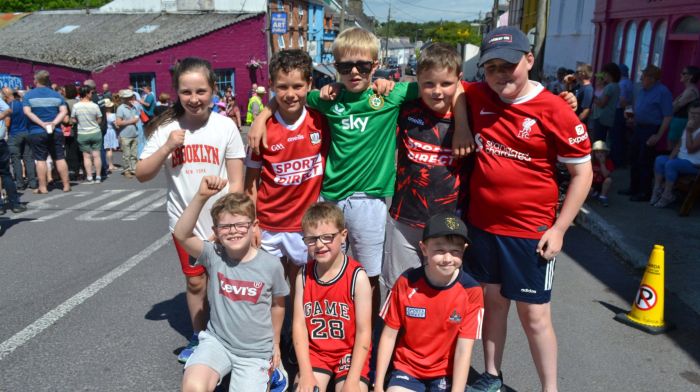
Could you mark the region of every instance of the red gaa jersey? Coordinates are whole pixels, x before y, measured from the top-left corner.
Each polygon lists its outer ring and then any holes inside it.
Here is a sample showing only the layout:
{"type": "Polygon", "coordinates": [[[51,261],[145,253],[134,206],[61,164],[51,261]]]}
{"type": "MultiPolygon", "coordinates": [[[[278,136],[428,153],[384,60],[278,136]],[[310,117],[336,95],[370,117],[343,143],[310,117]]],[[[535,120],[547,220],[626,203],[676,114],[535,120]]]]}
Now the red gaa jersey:
{"type": "Polygon", "coordinates": [[[444,287],[435,287],[426,279],[424,266],[406,271],[396,282],[389,294],[380,314],[386,325],[401,331],[395,350],[393,363],[395,368],[419,379],[428,379],[452,375],[457,338],[480,339],[484,310],[482,289],[477,282],[461,270],[457,278],[451,285],[444,287]]]}
{"type": "MultiPolygon", "coordinates": [[[[327,358],[329,363],[353,353],[352,352],[355,341],[356,321],[355,317],[354,294],[356,277],[363,268],[357,261],[345,255],[343,266],[335,278],[326,282],[320,280],[316,274],[316,260],[310,261],[302,268],[303,284],[303,306],[306,325],[309,336],[309,350],[321,358],[327,358]]],[[[349,362],[348,369],[339,369],[340,371],[349,370],[349,362]]]]}
{"type": "Polygon", "coordinates": [[[323,179],[326,152],[329,143],[328,130],[324,117],[318,112],[304,108],[302,115],[295,124],[286,124],[277,112],[267,123],[267,148],[262,147],[261,155],[252,155],[246,161],[246,166],[253,168],[261,168],[259,186],[257,196],[257,216],[263,229],[280,232],[301,232],[301,220],[303,213],[312,204],[318,200],[323,179]]]}
{"type": "Polygon", "coordinates": [[[485,83],[463,83],[468,101],[469,116],[472,121],[476,146],[475,164],[470,182],[470,201],[467,220],[478,228],[494,234],[526,238],[538,239],[554,224],[558,193],[555,172],[557,162],[577,164],[590,160],[591,147],[586,128],[563,100],[544,89],[541,84],[529,81],[535,85],[531,93],[514,101],[503,100],[485,83]]]}

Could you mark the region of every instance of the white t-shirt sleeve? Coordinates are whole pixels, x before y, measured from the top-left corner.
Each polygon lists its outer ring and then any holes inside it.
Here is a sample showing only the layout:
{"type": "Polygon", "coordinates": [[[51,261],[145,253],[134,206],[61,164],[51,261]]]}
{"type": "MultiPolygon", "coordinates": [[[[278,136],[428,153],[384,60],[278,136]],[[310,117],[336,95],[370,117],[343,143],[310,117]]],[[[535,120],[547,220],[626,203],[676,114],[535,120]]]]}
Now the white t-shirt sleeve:
{"type": "Polygon", "coordinates": [[[226,126],[232,128],[231,135],[227,144],[225,154],[225,159],[241,159],[246,157],[245,150],[240,134],[240,133],[237,129],[234,122],[230,119],[226,117],[226,126]]]}
{"type": "Polygon", "coordinates": [[[147,140],[146,144],[139,158],[140,159],[144,159],[149,157],[157,151],[164,143],[164,134],[167,141],[167,136],[169,133],[166,126],[161,126],[153,132],[147,140]]]}

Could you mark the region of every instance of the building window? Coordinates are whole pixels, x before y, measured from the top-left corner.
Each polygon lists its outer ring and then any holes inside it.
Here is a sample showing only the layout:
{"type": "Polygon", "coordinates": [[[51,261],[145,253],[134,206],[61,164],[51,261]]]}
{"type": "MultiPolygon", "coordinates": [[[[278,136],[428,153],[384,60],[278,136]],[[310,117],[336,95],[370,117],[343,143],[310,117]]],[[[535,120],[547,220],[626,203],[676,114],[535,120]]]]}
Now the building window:
{"type": "Polygon", "coordinates": [[[654,42],[652,55],[651,59],[651,63],[661,69],[663,56],[666,37],[667,23],[664,19],[657,27],[654,36],[654,42]]]}
{"type": "Polygon", "coordinates": [[[615,32],[613,43],[612,54],[611,61],[620,64],[620,56],[622,48],[622,41],[623,35],[622,37],[623,24],[618,22],[615,32]]]}
{"type": "Polygon", "coordinates": [[[674,29],[674,33],[685,34],[695,34],[700,33],[700,20],[693,16],[688,16],[682,19],[681,19],[674,29]]]}
{"type": "Polygon", "coordinates": [[[624,43],[624,60],[623,64],[627,65],[630,70],[630,76],[634,75],[633,68],[633,59],[636,40],[637,27],[635,22],[631,22],[627,26],[624,43]]]}
{"type": "Polygon", "coordinates": [[[130,84],[134,87],[134,91],[138,92],[140,94],[144,86],[150,86],[154,96],[157,96],[155,86],[156,78],[155,73],[130,73],[129,76],[130,84]]]}
{"type": "Polygon", "coordinates": [[[647,67],[648,63],[651,46],[652,30],[650,21],[644,21],[641,26],[640,41],[638,45],[636,59],[636,73],[637,77],[633,80],[639,80],[641,76],[643,70],[647,67]]]}
{"type": "Polygon", "coordinates": [[[235,93],[235,69],[215,69],[214,72],[216,80],[216,84],[219,95],[223,96],[224,93],[229,86],[235,93]]]}

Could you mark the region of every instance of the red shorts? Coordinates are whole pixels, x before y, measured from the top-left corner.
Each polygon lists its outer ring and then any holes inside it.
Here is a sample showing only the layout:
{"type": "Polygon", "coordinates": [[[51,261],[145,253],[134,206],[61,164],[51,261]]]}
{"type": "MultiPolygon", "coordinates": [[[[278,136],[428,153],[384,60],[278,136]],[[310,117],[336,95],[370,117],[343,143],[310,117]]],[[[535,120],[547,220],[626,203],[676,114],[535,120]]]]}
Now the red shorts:
{"type": "Polygon", "coordinates": [[[189,277],[196,276],[200,276],[206,272],[205,268],[200,265],[194,266],[190,265],[195,263],[195,259],[186,252],[178,242],[173,235],[173,239],[174,243],[180,262],[182,271],[185,276],[189,277]]]}
{"type": "MultiPolygon", "coordinates": [[[[332,355],[317,353],[310,351],[310,360],[313,371],[329,375],[334,378],[336,382],[342,381],[346,378],[350,368],[352,355],[350,351],[346,354],[332,355]]],[[[360,379],[369,386],[369,354],[362,369],[360,379]]]]}

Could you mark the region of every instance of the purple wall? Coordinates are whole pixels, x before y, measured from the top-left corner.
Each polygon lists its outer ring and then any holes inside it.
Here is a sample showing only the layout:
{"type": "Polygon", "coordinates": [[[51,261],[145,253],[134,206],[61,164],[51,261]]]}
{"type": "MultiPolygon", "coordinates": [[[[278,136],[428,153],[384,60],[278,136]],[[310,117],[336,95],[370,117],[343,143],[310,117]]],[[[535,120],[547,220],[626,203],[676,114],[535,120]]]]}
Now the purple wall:
{"type": "Polygon", "coordinates": [[[90,78],[95,80],[100,91],[103,83],[109,83],[112,93],[128,86],[130,73],[154,72],[156,76],[156,93],[168,92],[174,100],[175,95],[171,85],[170,67],[178,60],[190,56],[201,57],[210,61],[214,69],[235,69],[235,93],[242,111],[247,103],[254,76],[258,85],[268,86],[268,70],[266,64],[252,76],[245,64],[253,57],[267,61],[267,50],[264,31],[264,15],[260,15],[215,31],[204,36],[163,49],[156,52],[111,65],[100,72],[91,73],[60,66],[49,65],[0,56],[0,73],[7,73],[21,76],[25,85],[32,82],[33,72],[39,69],[47,69],[50,73],[52,82],[63,84],[90,78]]]}

